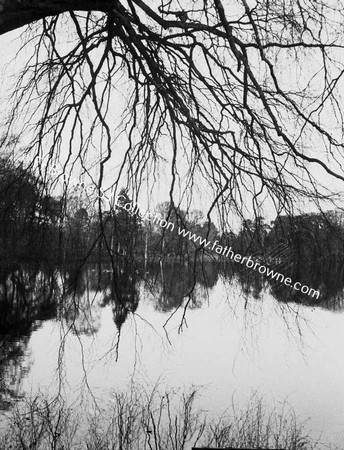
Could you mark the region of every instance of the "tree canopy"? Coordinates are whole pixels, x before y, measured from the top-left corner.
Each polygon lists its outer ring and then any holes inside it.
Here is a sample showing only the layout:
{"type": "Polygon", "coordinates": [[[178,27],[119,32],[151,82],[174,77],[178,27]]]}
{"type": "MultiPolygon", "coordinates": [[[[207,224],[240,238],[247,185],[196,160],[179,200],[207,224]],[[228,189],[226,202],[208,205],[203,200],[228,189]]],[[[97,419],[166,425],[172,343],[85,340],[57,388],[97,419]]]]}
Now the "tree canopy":
{"type": "Polygon", "coordinates": [[[38,256],[45,256],[45,252],[50,236],[47,231],[49,225],[57,222],[61,213],[61,208],[57,200],[46,194],[45,185],[21,164],[17,164],[5,157],[0,157],[0,260],[4,259],[8,260],[19,256],[23,258],[38,256]]]}
{"type": "Polygon", "coordinates": [[[291,1],[204,0],[147,2],[140,0],[47,2],[0,2],[0,33],[30,22],[22,49],[32,53],[18,78],[6,125],[8,138],[20,127],[29,142],[25,149],[33,165],[38,164],[43,172],[59,161],[65,172],[78,168],[98,190],[104,186],[108,171],[115,174],[111,181],[114,188],[129,187],[133,200],[139,196],[146,181],[150,190],[161,173],[168,186],[169,200],[172,206],[181,202],[190,203],[198,188],[203,194],[207,185],[212,194],[207,200],[208,218],[217,207],[224,222],[230,211],[242,216],[249,210],[258,216],[262,204],[274,206],[275,212],[291,211],[298,200],[309,199],[321,207],[320,199],[335,201],[343,175],[343,123],[341,94],[343,71],[343,11],[340,1],[305,0],[291,1]]]}

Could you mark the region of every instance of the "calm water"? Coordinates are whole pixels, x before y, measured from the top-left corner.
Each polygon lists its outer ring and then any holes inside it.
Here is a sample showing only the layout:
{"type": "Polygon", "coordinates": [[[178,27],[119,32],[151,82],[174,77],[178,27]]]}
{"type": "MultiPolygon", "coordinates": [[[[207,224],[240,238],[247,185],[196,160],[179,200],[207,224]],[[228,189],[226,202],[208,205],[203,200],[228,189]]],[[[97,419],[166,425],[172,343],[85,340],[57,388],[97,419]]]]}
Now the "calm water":
{"type": "MultiPolygon", "coordinates": [[[[287,400],[301,420],[308,420],[306,427],[315,438],[321,436],[321,441],[340,445],[344,440],[344,353],[342,347],[344,340],[344,318],[341,307],[333,311],[322,306],[308,306],[298,303],[283,303],[274,299],[266,285],[259,294],[246,294],[236,277],[230,279],[211,272],[207,283],[197,282],[184,318],[184,307],[176,308],[188,287],[183,270],[179,269],[148,277],[148,283],[122,273],[123,277],[115,290],[120,291],[122,305],[113,300],[113,290],[106,281],[99,289],[94,284],[95,269],[88,268],[79,279],[76,294],[60,297],[60,305],[55,297],[53,309],[36,307],[29,324],[25,320],[10,333],[3,332],[2,355],[0,366],[2,409],[9,409],[14,401],[22,395],[43,390],[52,395],[60,388],[69,400],[81,402],[91,394],[100,404],[112,390],[126,389],[130,384],[152,387],[158,383],[160,389],[188,389],[192,384],[201,387],[198,406],[212,414],[220,414],[234,402],[239,407],[245,405],[252,393],[257,392],[273,407],[277,403],[287,400]],[[132,312],[123,310],[123,301],[132,312]]],[[[40,271],[36,277],[34,295],[42,294],[43,277],[40,271]]],[[[63,284],[59,273],[55,279],[55,291],[63,284]]]]}

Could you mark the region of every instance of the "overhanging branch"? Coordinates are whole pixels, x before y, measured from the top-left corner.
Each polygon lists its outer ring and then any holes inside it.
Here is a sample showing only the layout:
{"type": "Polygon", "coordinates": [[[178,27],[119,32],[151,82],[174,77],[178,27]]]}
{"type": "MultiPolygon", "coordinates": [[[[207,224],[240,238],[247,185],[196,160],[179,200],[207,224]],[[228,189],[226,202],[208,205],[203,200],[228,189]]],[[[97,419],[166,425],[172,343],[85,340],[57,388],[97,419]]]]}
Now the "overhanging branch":
{"type": "Polygon", "coordinates": [[[100,11],[105,12],[109,11],[115,6],[115,1],[103,0],[92,1],[90,0],[34,0],[29,2],[17,0],[0,0],[0,35],[29,24],[37,20],[43,19],[43,18],[60,14],[64,12],[80,10],[81,11],[100,11]]]}

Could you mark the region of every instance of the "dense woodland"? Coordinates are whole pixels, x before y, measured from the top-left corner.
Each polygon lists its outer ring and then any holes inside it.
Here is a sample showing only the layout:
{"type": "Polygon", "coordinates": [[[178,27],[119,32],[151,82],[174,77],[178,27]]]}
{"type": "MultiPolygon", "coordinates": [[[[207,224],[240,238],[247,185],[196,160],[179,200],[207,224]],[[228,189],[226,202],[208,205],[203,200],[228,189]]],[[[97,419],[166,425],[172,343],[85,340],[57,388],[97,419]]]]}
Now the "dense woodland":
{"type": "MultiPolygon", "coordinates": [[[[4,158],[0,162],[0,260],[5,274],[9,267],[17,267],[19,262],[37,265],[44,263],[53,267],[71,265],[81,268],[86,263],[112,265],[113,271],[139,274],[142,278],[153,267],[164,264],[188,267],[192,275],[196,264],[213,263],[226,271],[237,273],[243,284],[257,279],[257,274],[221,255],[177,233],[148,220],[143,221],[138,214],[130,214],[122,206],[131,201],[123,188],[121,192],[121,202],[111,210],[103,210],[101,218],[96,208],[92,209],[88,200],[77,186],[67,195],[57,198],[48,194],[42,181],[22,165],[17,165],[4,158]]],[[[240,230],[236,233],[229,231],[220,233],[214,224],[200,211],[171,208],[169,202],[157,205],[156,214],[200,237],[227,247],[242,255],[249,255],[268,266],[278,269],[282,273],[315,288],[321,288],[326,298],[331,291],[330,286],[341,284],[344,249],[344,215],[339,210],[294,216],[282,215],[268,224],[263,217],[243,221],[240,230]]],[[[259,293],[262,287],[260,280],[254,289],[259,293]]],[[[288,289],[285,298],[296,294],[288,289]]],[[[281,297],[281,286],[276,294],[281,297]]],[[[259,280],[266,278],[258,276],[259,280]]]]}
{"type": "MultiPolygon", "coordinates": [[[[195,256],[217,259],[222,258],[209,248],[205,248],[193,239],[189,239],[152,221],[141,219],[139,214],[132,214],[124,209],[122,205],[132,202],[123,188],[119,204],[110,210],[104,208],[101,218],[96,208],[90,208],[91,201],[83,196],[83,190],[77,185],[66,195],[57,198],[48,194],[44,183],[22,165],[16,165],[3,157],[0,161],[0,257],[2,262],[20,259],[26,261],[35,260],[52,261],[59,263],[74,261],[105,261],[133,256],[137,260],[155,261],[166,260],[177,260],[183,263],[192,262],[195,256]]],[[[218,241],[219,245],[230,247],[237,253],[256,256],[268,263],[290,260],[301,265],[321,263],[332,264],[342,262],[344,258],[344,213],[339,210],[293,216],[281,215],[269,223],[260,216],[242,221],[240,229],[237,233],[229,230],[220,233],[215,225],[199,210],[185,211],[179,208],[171,208],[169,201],[158,205],[154,212],[159,217],[212,242],[218,241]]]]}

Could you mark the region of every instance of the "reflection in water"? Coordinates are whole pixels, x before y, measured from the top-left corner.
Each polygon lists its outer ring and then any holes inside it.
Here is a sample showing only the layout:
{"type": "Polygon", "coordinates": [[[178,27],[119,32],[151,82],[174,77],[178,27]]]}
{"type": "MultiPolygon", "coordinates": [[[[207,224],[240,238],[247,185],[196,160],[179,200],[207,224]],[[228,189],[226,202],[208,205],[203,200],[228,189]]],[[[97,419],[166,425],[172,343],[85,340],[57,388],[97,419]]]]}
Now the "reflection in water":
{"type": "Polygon", "coordinates": [[[38,329],[42,321],[56,317],[56,283],[52,272],[42,269],[22,267],[18,264],[0,268],[0,390],[0,409],[9,409],[12,400],[18,398],[21,381],[30,368],[23,365],[27,350],[28,343],[33,332],[38,329]]]}
{"type": "MultiPolygon", "coordinates": [[[[11,265],[0,268],[0,323],[1,327],[0,368],[0,409],[9,410],[14,402],[24,394],[23,380],[27,378],[37,355],[31,356],[30,342],[44,324],[61,324],[84,345],[95,335],[113,337],[122,333],[127,336],[128,327],[124,327],[129,318],[143,317],[157,329],[156,318],[163,317],[162,324],[181,307],[191,309],[187,313],[191,321],[195,312],[205,310],[196,321],[205,342],[190,339],[192,349],[188,359],[192,360],[202,345],[202,354],[233,351],[235,336],[231,336],[230,345],[225,342],[216,342],[216,336],[209,340],[207,334],[211,327],[212,313],[207,314],[207,305],[221,307],[221,298],[226,298],[234,318],[244,308],[247,332],[264,334],[265,330],[257,325],[258,311],[266,308],[268,292],[272,293],[279,306],[297,303],[339,312],[343,309],[343,269],[337,265],[326,267],[297,269],[297,273],[292,273],[293,278],[311,286],[315,276],[323,285],[324,295],[316,303],[304,295],[292,296],[290,289],[279,283],[269,283],[265,277],[248,270],[210,262],[194,266],[173,262],[151,264],[149,268],[143,263],[122,259],[113,265],[88,264],[83,267],[72,265],[61,268],[45,266],[38,267],[11,265]],[[245,302],[238,301],[241,296],[245,302]]],[[[299,311],[293,306],[290,310],[286,308],[278,310],[289,328],[293,328],[291,317],[295,317],[296,330],[300,330],[299,311]],[[288,312],[290,317],[283,316],[288,312]]],[[[218,360],[206,357],[211,369],[219,363],[219,384],[221,378],[222,357],[218,360]]],[[[155,356],[158,361],[157,352],[149,347],[152,357],[146,354],[147,350],[141,352],[140,357],[144,362],[155,356]]],[[[142,341],[146,338],[135,322],[134,331],[142,341]]],[[[125,351],[121,355],[125,361],[131,350],[123,341],[125,351]]],[[[101,359],[106,350],[101,345],[96,356],[101,359]]],[[[194,362],[195,377],[189,380],[197,379],[197,358],[194,362]]],[[[235,327],[227,316],[228,328],[235,327]]],[[[156,377],[161,369],[157,361],[156,366],[156,377]]],[[[272,352],[269,341],[266,353],[272,352]]],[[[55,329],[49,328],[51,336],[55,329]]],[[[181,314],[178,320],[185,320],[181,314]]],[[[233,354],[234,365],[237,356],[233,354]]],[[[206,366],[201,370],[208,370],[206,366]]]]}
{"type": "Polygon", "coordinates": [[[12,402],[20,397],[20,387],[22,379],[27,373],[29,369],[23,367],[23,362],[32,329],[26,327],[19,332],[5,337],[1,336],[0,349],[0,410],[6,410],[10,408],[12,404],[12,402]]]}
{"type": "Polygon", "coordinates": [[[170,263],[157,265],[152,267],[150,273],[147,274],[146,283],[150,288],[153,295],[153,300],[157,309],[163,312],[168,312],[178,308],[183,304],[184,300],[187,300],[188,308],[196,308],[201,306],[203,301],[207,295],[207,291],[215,286],[219,276],[219,272],[215,264],[207,263],[200,265],[193,266],[168,262],[170,263]]]}
{"type": "Polygon", "coordinates": [[[287,286],[283,283],[268,278],[264,275],[260,275],[248,268],[244,267],[239,264],[233,266],[234,271],[237,275],[244,292],[258,299],[264,291],[267,286],[276,300],[285,303],[293,302],[309,306],[317,306],[334,311],[343,309],[344,305],[344,266],[340,263],[336,262],[332,262],[327,264],[293,264],[288,266],[284,263],[269,264],[269,267],[285,276],[285,278],[290,277],[294,282],[298,281],[303,285],[309,286],[320,292],[319,298],[313,297],[287,286]]]}
{"type": "Polygon", "coordinates": [[[117,265],[111,270],[107,269],[105,277],[107,280],[107,288],[104,294],[101,306],[103,307],[111,305],[113,314],[113,320],[119,332],[123,324],[127,318],[128,314],[136,312],[139,302],[139,296],[137,288],[138,269],[134,267],[131,262],[124,261],[124,263],[117,265]]]}

